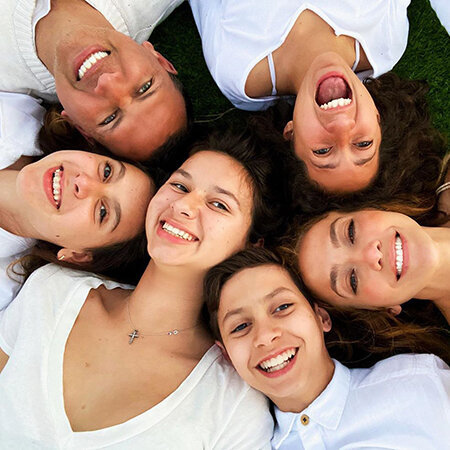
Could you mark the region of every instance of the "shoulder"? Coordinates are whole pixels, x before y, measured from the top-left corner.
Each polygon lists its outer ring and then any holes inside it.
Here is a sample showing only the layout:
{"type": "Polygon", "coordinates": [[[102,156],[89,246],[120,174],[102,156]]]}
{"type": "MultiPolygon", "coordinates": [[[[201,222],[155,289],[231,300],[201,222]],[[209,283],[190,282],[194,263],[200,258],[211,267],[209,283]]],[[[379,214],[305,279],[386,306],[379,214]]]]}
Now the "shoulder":
{"type": "Polygon", "coordinates": [[[449,389],[450,377],[450,370],[446,363],[436,356],[431,354],[401,354],[386,359],[379,362],[369,369],[351,369],[352,389],[360,389],[369,388],[377,385],[388,384],[391,386],[397,386],[400,392],[404,390],[410,389],[414,386],[431,387],[434,385],[442,385],[449,389]]]}

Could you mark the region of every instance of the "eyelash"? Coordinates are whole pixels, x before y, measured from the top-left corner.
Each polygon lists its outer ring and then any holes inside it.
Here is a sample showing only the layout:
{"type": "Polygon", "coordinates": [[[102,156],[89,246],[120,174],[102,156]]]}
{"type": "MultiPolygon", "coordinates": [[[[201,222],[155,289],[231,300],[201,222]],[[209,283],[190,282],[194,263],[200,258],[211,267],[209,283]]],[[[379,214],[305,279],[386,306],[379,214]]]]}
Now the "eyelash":
{"type": "Polygon", "coordinates": [[[327,154],[331,151],[332,147],[327,147],[329,148],[325,148],[314,150],[313,149],[313,153],[317,155],[323,155],[327,154]]]}
{"type": "Polygon", "coordinates": [[[248,323],[241,323],[230,332],[232,333],[230,334],[237,333],[246,329],[249,325],[248,323]]]}
{"type": "Polygon", "coordinates": [[[110,124],[113,120],[114,121],[117,116],[117,111],[115,111],[115,112],[106,117],[106,118],[98,125],[103,126],[110,124]]]}
{"type": "Polygon", "coordinates": [[[279,312],[284,311],[288,309],[292,306],[292,303],[284,303],[277,307],[274,312],[279,312]]]}
{"type": "Polygon", "coordinates": [[[368,140],[370,141],[364,141],[356,143],[355,146],[359,148],[363,148],[365,149],[371,146],[373,142],[373,140],[368,140]]]}
{"type": "MultiPolygon", "coordinates": [[[[355,269],[352,269],[349,275],[349,283],[353,292],[355,295],[357,294],[358,278],[357,278],[355,269]]],[[[348,236],[348,238],[351,244],[354,244],[355,240],[355,226],[354,221],[352,218],[349,223],[347,232],[348,236]]]]}
{"type": "Polygon", "coordinates": [[[355,238],[355,230],[354,221],[352,218],[349,223],[347,232],[349,240],[351,244],[354,244],[355,238]]]}
{"type": "Polygon", "coordinates": [[[169,184],[174,187],[176,189],[185,193],[187,193],[189,192],[187,188],[182,184],[180,183],[174,182],[169,184]]]}

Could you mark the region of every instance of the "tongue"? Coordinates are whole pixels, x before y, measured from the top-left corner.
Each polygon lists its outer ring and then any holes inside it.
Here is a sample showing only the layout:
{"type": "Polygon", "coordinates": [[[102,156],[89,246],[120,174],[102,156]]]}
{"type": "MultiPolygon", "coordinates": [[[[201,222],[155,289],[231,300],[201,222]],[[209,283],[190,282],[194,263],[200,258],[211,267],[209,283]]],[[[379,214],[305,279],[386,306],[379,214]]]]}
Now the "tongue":
{"type": "Polygon", "coordinates": [[[347,97],[347,87],[346,83],[342,78],[333,76],[326,79],[319,85],[316,96],[316,100],[319,105],[325,104],[335,99],[347,97]]]}

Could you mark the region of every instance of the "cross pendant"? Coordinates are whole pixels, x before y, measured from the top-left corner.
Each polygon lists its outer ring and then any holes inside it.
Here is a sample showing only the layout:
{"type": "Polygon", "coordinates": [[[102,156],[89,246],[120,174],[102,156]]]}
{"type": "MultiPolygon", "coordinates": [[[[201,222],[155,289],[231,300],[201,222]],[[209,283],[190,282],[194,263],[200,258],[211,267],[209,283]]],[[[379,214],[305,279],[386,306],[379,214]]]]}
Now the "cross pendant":
{"type": "Polygon", "coordinates": [[[132,333],[128,334],[129,338],[130,336],[129,343],[131,345],[133,343],[134,339],[139,338],[139,334],[138,330],[134,329],[132,333]]]}

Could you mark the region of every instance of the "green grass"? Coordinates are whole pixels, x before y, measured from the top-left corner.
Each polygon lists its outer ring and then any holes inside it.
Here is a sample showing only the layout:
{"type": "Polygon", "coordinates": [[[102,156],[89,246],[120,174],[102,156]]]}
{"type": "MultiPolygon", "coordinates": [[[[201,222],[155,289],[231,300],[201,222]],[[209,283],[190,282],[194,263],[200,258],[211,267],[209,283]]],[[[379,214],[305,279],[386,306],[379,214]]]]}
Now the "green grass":
{"type": "MultiPolygon", "coordinates": [[[[397,74],[406,78],[426,80],[430,86],[428,97],[434,125],[442,132],[448,135],[449,127],[449,84],[448,80],[450,61],[450,52],[449,37],[437,18],[428,1],[424,0],[413,0],[408,10],[410,25],[410,33],[406,52],[394,69],[397,74]]],[[[203,58],[200,39],[188,4],[184,3],[161,25],[152,33],[151,40],[155,47],[159,51],[174,63],[180,74],[180,78],[188,90],[193,101],[194,111],[197,118],[203,118],[207,116],[221,113],[232,107],[231,103],[221,94],[210,75],[203,58]]]]}

